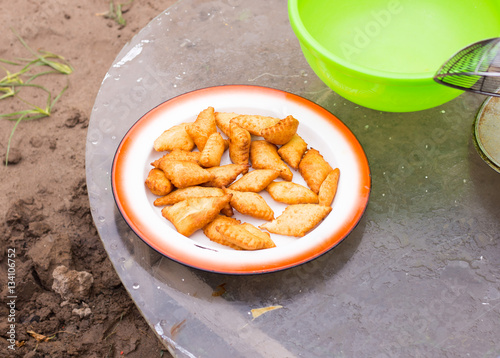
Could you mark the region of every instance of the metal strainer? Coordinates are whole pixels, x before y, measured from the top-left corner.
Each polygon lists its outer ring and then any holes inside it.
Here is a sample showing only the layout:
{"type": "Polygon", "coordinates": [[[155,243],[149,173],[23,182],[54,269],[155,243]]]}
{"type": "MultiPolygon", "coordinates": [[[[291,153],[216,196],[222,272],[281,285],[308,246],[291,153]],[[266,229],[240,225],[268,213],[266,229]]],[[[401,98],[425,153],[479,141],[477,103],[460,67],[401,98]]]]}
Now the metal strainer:
{"type": "Polygon", "coordinates": [[[435,81],[444,85],[455,88],[485,95],[500,97],[500,38],[493,38],[491,39],[483,40],[470,45],[458,52],[447,61],[438,71],[434,77],[435,81]]]}

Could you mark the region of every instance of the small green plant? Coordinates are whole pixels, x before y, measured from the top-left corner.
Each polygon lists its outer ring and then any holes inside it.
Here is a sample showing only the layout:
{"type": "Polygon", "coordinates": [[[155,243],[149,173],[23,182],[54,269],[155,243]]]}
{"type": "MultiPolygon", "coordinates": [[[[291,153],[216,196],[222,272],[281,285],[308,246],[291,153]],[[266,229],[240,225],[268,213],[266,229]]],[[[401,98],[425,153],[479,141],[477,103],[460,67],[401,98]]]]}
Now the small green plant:
{"type": "MultiPolygon", "coordinates": [[[[5,114],[0,114],[0,118],[4,118],[11,121],[15,122],[14,126],[9,136],[7,147],[5,163],[6,167],[8,164],[8,157],[10,149],[12,139],[15,131],[20,122],[24,120],[32,120],[50,116],[52,112],[52,108],[67,88],[69,86],[65,86],[53,100],[51,92],[42,86],[34,85],[30,85],[40,89],[47,93],[47,100],[45,108],[40,107],[30,103],[22,98],[17,97],[31,108],[19,111],[5,114]]],[[[29,84],[24,86],[30,86],[29,84]]]]}
{"type": "MultiPolygon", "coordinates": [[[[12,29],[12,30],[16,36],[26,49],[33,54],[36,58],[32,60],[27,60],[29,61],[25,68],[30,66],[43,65],[51,67],[56,72],[67,75],[73,73],[73,68],[67,63],[63,57],[50,52],[41,50],[36,52],[28,46],[21,36],[12,29]],[[50,59],[58,59],[64,62],[54,61],[50,59]]],[[[40,73],[42,74],[37,75],[52,73],[54,73],[50,71],[40,73]]]]}
{"type": "Polygon", "coordinates": [[[0,65],[5,70],[5,76],[0,79],[0,100],[4,100],[10,98],[14,98],[27,107],[20,110],[9,113],[0,114],[0,118],[15,122],[14,126],[9,136],[6,153],[5,165],[8,166],[8,158],[12,139],[15,131],[20,122],[26,120],[32,120],[50,116],[52,112],[53,107],[68,87],[68,84],[54,97],[52,93],[45,87],[39,84],[32,83],[36,78],[50,74],[59,74],[68,75],[73,72],[73,68],[63,57],[47,51],[35,51],[29,47],[19,34],[12,29],[13,32],[22,44],[35,58],[19,59],[15,61],[0,59],[0,62],[13,66],[23,66],[20,70],[12,73],[4,67],[0,65]],[[19,94],[22,89],[28,87],[45,93],[47,99],[44,107],[38,106],[22,98],[19,94]],[[48,67],[49,69],[43,69],[36,71],[36,68],[41,66],[48,67]]]}
{"type": "Polygon", "coordinates": [[[117,23],[122,26],[126,26],[126,21],[123,16],[123,12],[127,12],[122,8],[129,5],[134,1],[132,0],[131,0],[126,3],[119,3],[115,4],[113,0],[110,0],[109,5],[109,11],[105,13],[97,14],[106,18],[114,20],[117,23]]]}

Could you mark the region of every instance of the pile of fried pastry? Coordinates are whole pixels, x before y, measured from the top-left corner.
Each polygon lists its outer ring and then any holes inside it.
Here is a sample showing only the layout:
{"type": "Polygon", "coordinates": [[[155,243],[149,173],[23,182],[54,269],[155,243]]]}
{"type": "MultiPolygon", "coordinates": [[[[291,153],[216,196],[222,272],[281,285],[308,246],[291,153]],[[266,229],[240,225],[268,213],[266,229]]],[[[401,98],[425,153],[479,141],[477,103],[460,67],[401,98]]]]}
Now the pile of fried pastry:
{"type": "Polygon", "coordinates": [[[215,111],[213,107],[209,107],[199,113],[194,122],[178,124],[164,131],[153,143],[154,151],[166,153],[153,162],[145,183],[151,192],[158,197],[154,202],[154,206],[161,207],[162,216],[169,220],[182,235],[189,236],[201,229],[210,240],[235,249],[254,250],[276,247],[269,233],[301,237],[316,227],[332,210],[331,205],[336,194],[340,173],[338,168],[333,169],[318,151],[312,148],[296,133],[300,122],[290,115],[283,119],[267,116],[215,111]],[[274,201],[288,204],[285,209],[276,219],[272,209],[259,193],[266,190],[274,201]],[[258,227],[234,218],[234,210],[243,215],[266,221],[258,227]],[[292,169],[299,172],[308,187],[293,182],[292,169]],[[221,165],[221,158],[227,149],[232,164],[221,165]]]}

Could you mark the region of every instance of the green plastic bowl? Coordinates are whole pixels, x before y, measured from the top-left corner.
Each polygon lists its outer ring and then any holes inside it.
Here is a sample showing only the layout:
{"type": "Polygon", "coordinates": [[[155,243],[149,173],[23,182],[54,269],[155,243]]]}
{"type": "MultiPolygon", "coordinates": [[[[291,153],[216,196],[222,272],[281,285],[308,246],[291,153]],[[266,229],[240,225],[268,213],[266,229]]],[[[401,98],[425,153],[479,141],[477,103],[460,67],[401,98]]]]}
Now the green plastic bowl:
{"type": "Polygon", "coordinates": [[[300,43],[302,51],[308,63],[321,80],[341,96],[357,104],[380,111],[407,112],[431,108],[448,102],[463,92],[437,83],[432,79],[438,69],[454,54],[465,46],[480,40],[500,36],[500,0],[356,0],[288,0],[288,9],[291,26],[300,43]]]}

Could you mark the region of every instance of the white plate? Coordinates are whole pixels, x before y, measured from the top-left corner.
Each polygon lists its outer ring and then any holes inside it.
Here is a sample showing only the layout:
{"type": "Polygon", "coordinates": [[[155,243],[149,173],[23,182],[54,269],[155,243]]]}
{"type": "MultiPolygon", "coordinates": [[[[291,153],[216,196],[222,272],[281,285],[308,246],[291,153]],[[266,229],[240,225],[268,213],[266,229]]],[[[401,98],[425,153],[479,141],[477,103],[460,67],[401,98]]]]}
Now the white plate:
{"type": "MultiPolygon", "coordinates": [[[[336,246],[349,234],[359,221],[367,205],[371,186],[371,178],[367,159],[362,147],[349,129],[334,115],[310,101],[296,95],[271,88],[241,85],[229,85],[202,89],[187,93],[171,99],[151,110],[135,123],[122,140],[115,155],[112,171],[112,187],[117,205],[124,218],[134,232],[151,247],[162,254],[185,265],[213,272],[236,274],[251,274],[269,272],[285,269],[310,261],[336,246]],[[297,133],[312,147],[318,150],[333,168],[340,168],[340,180],[331,213],[312,231],[300,238],[270,234],[276,244],[276,248],[254,251],[234,250],[211,241],[200,230],[188,238],[179,234],[171,223],[161,216],[161,208],[153,206],[153,202],[156,198],[145,186],[144,182],[151,167],[150,163],[163,155],[152,149],[153,141],[165,130],[176,124],[194,121],[198,113],[209,106],[220,112],[266,115],[281,118],[292,115],[300,121],[297,133]]],[[[278,217],[287,205],[276,202],[265,192],[261,193],[278,217]]],[[[235,212],[235,217],[258,226],[265,222],[235,212]]],[[[306,186],[300,174],[292,169],[294,176],[293,181],[306,186]]],[[[231,163],[226,152],[220,165],[231,163]]]]}

